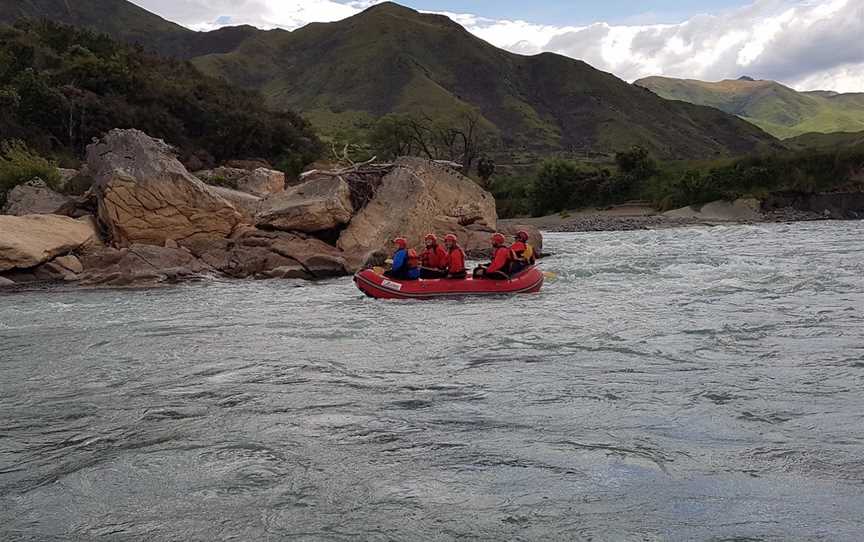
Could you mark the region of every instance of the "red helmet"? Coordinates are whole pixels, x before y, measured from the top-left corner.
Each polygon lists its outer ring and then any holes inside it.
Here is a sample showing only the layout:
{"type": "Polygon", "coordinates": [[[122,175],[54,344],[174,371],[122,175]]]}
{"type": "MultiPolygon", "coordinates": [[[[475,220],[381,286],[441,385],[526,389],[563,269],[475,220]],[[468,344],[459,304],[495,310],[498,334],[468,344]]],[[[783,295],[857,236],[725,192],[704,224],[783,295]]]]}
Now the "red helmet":
{"type": "Polygon", "coordinates": [[[437,238],[435,234],[431,233],[430,233],[425,236],[425,240],[428,241],[432,241],[436,243],[437,243],[437,238]]]}
{"type": "Polygon", "coordinates": [[[407,240],[403,237],[397,237],[393,239],[393,243],[397,245],[402,248],[406,248],[407,246],[407,240]]]}
{"type": "Polygon", "coordinates": [[[452,234],[447,234],[444,238],[445,243],[446,242],[451,242],[455,243],[458,242],[456,235],[452,234]]]}
{"type": "Polygon", "coordinates": [[[493,245],[502,245],[506,242],[504,235],[500,233],[496,233],[492,236],[491,240],[493,245]]]}
{"type": "Polygon", "coordinates": [[[515,238],[519,240],[526,241],[529,239],[529,235],[526,231],[522,230],[521,230],[516,233],[515,238]]]}

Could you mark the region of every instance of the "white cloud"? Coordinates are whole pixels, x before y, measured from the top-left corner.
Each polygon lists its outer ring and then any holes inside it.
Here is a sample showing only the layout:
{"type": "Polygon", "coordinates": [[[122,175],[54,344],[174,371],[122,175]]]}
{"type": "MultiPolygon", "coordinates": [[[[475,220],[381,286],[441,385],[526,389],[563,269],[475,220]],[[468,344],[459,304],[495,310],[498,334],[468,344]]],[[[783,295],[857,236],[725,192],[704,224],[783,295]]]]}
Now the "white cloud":
{"type": "MultiPolygon", "coordinates": [[[[496,20],[463,13],[445,13],[479,37],[500,47],[523,54],[551,51],[584,60],[598,68],[628,80],[651,75],[657,75],[714,80],[748,75],[758,78],[775,79],[800,89],[818,88],[841,91],[864,91],[864,0],[757,0],[744,8],[708,15],[697,15],[679,24],[611,25],[601,22],[582,27],[543,25],[517,20],[496,20]]],[[[207,30],[230,24],[250,24],[263,28],[295,29],[309,22],[337,20],[355,14],[381,0],[359,0],[343,3],[332,0],[132,0],[144,7],[194,29],[207,30]]]]}

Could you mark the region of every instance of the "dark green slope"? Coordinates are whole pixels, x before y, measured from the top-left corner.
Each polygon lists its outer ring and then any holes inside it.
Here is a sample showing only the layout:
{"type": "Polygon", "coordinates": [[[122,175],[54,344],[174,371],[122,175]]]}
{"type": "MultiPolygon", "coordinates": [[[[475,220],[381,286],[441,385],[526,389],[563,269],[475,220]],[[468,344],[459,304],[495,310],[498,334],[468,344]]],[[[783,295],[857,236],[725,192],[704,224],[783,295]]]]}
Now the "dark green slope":
{"type": "Polygon", "coordinates": [[[476,107],[511,150],[524,149],[536,152],[612,153],[638,143],[662,158],[712,157],[751,151],[761,145],[772,145],[773,138],[746,122],[711,109],[667,101],[577,60],[551,54],[526,57],[506,52],[480,40],[444,16],[423,14],[391,3],[377,5],[352,18],[333,23],[309,25],[298,30],[247,40],[234,52],[195,58],[196,65],[206,72],[219,75],[238,84],[261,89],[276,106],[297,108],[326,123],[336,117],[351,118],[360,111],[375,116],[391,112],[426,114],[434,118],[446,118],[466,107],[476,107]]]}
{"type": "Polygon", "coordinates": [[[191,59],[200,70],[246,88],[262,91],[273,107],[299,109],[325,133],[337,125],[368,125],[371,119],[387,113],[423,114],[446,122],[470,107],[481,111],[486,129],[499,136],[509,154],[537,155],[563,152],[579,155],[608,154],[640,144],[660,158],[705,158],[743,153],[778,144],[775,139],[748,123],[713,109],[668,101],[579,61],[550,53],[529,57],[509,53],[482,41],[445,16],[422,14],[392,3],[379,4],[354,17],[333,23],[311,24],[293,32],[256,30],[245,26],[206,33],[195,33],[166,21],[123,0],[25,0],[0,0],[0,21],[10,21],[17,15],[44,16],[101,30],[128,41],[137,41],[164,54],[191,59]]]}
{"type": "Polygon", "coordinates": [[[108,34],[115,38],[131,43],[137,43],[160,54],[184,59],[215,52],[227,52],[236,48],[241,42],[259,31],[253,27],[245,26],[228,28],[206,33],[195,32],[168,21],[125,0],[0,0],[0,23],[11,24],[22,18],[45,19],[95,30],[108,34]]]}
{"type": "Polygon", "coordinates": [[[800,92],[773,81],[744,79],[714,82],[658,77],[650,77],[636,81],[636,85],[646,88],[664,98],[713,107],[745,119],[778,137],[786,138],[813,132],[825,133],[864,130],[864,94],[843,94],[825,91],[800,92]]]}

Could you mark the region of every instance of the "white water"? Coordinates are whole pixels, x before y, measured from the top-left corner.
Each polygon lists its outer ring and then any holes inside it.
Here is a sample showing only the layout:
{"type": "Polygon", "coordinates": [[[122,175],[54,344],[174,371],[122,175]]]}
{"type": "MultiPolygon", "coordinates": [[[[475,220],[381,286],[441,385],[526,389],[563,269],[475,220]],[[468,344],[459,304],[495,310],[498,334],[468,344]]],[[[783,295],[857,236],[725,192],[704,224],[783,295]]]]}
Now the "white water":
{"type": "Polygon", "coordinates": [[[383,302],[364,298],[347,278],[314,285],[281,281],[207,283],[151,290],[53,290],[0,295],[0,539],[212,540],[216,539],[441,540],[457,539],[712,540],[859,540],[864,523],[864,221],[548,235],[545,268],[560,275],[537,296],[433,302],[383,302]]]}

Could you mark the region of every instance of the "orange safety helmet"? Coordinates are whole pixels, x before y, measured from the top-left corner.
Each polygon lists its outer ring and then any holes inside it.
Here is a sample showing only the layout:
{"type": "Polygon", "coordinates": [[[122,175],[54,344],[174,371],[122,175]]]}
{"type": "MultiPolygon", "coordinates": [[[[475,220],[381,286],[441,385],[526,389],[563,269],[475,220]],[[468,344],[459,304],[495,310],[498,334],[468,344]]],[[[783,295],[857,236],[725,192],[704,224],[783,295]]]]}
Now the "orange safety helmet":
{"type": "Polygon", "coordinates": [[[428,241],[432,241],[436,243],[437,243],[437,238],[435,234],[434,233],[430,233],[425,236],[425,240],[428,241]]]}
{"type": "Polygon", "coordinates": [[[456,235],[452,234],[447,234],[444,239],[445,242],[451,242],[455,243],[458,242],[456,235]]]}
{"type": "Polygon", "coordinates": [[[528,241],[529,237],[529,235],[526,231],[522,230],[521,230],[516,233],[515,238],[519,240],[526,241],[528,241]]]}
{"type": "Polygon", "coordinates": [[[403,237],[397,237],[393,239],[393,243],[402,248],[407,248],[407,240],[403,237]]]}
{"type": "Polygon", "coordinates": [[[506,241],[504,235],[500,233],[496,233],[491,237],[491,241],[493,245],[501,245],[505,244],[506,241]]]}

